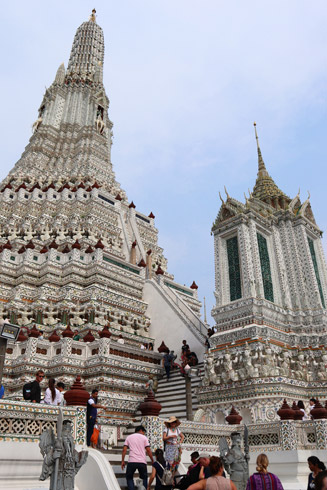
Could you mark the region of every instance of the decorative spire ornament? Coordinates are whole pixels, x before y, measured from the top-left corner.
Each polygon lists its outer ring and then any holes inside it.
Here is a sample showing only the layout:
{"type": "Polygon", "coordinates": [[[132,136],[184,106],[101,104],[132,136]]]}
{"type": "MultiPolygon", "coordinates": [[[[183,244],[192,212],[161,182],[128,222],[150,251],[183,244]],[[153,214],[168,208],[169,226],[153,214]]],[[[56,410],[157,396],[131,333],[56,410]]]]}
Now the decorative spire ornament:
{"type": "Polygon", "coordinates": [[[269,177],[269,175],[266,169],[263,159],[259,143],[259,140],[256,127],[256,122],[254,122],[255,135],[256,139],[257,148],[258,158],[258,177],[269,177]]]}
{"type": "Polygon", "coordinates": [[[284,198],[288,203],[290,200],[278,187],[267,171],[262,155],[260,146],[256,127],[256,123],[254,122],[255,135],[256,139],[258,159],[258,170],[256,182],[253,190],[251,194],[251,198],[253,197],[260,200],[272,205],[277,202],[280,197],[284,198]]]}
{"type": "Polygon", "coordinates": [[[96,12],[96,9],[93,9],[91,14],[89,20],[90,21],[95,23],[96,21],[96,14],[95,16],[96,12]]]}

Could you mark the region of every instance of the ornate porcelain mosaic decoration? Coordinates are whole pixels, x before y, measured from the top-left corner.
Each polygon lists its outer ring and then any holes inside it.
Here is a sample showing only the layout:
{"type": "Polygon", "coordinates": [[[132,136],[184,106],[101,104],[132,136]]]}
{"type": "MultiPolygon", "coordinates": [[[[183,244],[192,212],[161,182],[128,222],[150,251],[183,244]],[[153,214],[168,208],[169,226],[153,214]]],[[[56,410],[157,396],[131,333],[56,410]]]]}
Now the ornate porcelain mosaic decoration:
{"type": "MultiPolygon", "coordinates": [[[[51,427],[55,433],[58,414],[58,407],[40,404],[34,404],[27,402],[22,402],[0,401],[0,441],[27,442],[33,442],[38,441],[41,433],[45,430],[51,427]]],[[[63,418],[71,420],[74,428],[73,433],[74,439],[77,444],[84,444],[86,431],[86,409],[79,407],[63,407],[63,418]]]]}
{"type": "Polygon", "coordinates": [[[221,197],[222,204],[212,228],[215,250],[215,289],[216,305],[211,312],[216,324],[216,333],[210,339],[210,348],[205,360],[205,376],[197,394],[203,418],[212,421],[224,420],[232,403],[246,422],[264,422],[278,419],[276,413],[285,397],[291,404],[295,400],[302,400],[307,404],[310,397],[327,398],[326,370],[327,362],[327,313],[325,307],[327,292],[327,270],[321,240],[321,232],[316,223],[311,209],[310,196],[302,203],[299,194],[292,199],[279,189],[267,171],[261,152],[257,133],[255,128],[258,157],[258,172],[255,186],[243,203],[231,197],[226,190],[226,201],[221,197]]]}
{"type": "MultiPolygon", "coordinates": [[[[249,442],[250,452],[266,451],[301,450],[307,449],[310,450],[321,448],[327,433],[327,423],[325,420],[284,421],[266,423],[252,424],[248,424],[249,442]]],[[[216,451],[219,446],[219,440],[224,437],[230,443],[230,434],[236,430],[242,433],[244,429],[244,425],[235,426],[218,424],[203,423],[188,421],[182,421],[180,429],[185,436],[183,444],[183,448],[190,451],[198,450],[211,452],[216,451]]],[[[163,447],[162,436],[164,428],[164,420],[159,417],[144,417],[141,422],[146,429],[150,444],[153,450],[163,447]]]]}

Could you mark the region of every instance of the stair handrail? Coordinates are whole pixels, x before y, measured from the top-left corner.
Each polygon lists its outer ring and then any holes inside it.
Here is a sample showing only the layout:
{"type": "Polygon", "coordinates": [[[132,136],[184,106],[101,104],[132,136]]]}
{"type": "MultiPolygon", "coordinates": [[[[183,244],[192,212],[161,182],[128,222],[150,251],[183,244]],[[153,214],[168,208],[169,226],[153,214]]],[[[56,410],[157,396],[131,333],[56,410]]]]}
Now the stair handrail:
{"type": "Polygon", "coordinates": [[[197,329],[201,332],[200,333],[205,335],[204,332],[206,332],[207,328],[205,324],[202,321],[188,305],[179,295],[176,291],[176,294],[169,286],[164,283],[163,287],[168,293],[168,294],[171,298],[177,305],[195,325],[197,329]]]}
{"type": "Polygon", "coordinates": [[[130,242],[129,235],[124,219],[123,211],[120,207],[119,211],[119,215],[121,223],[121,226],[123,233],[124,238],[123,243],[123,247],[125,248],[126,254],[126,256],[127,258],[130,251],[128,245],[130,242]]]}
{"type": "Polygon", "coordinates": [[[142,257],[144,261],[146,260],[146,256],[144,248],[139,232],[138,227],[136,222],[135,213],[130,212],[129,214],[128,212],[128,219],[131,226],[131,228],[133,232],[142,257]]]}
{"type": "Polygon", "coordinates": [[[157,289],[157,290],[161,295],[175,310],[180,317],[184,322],[188,328],[190,328],[198,339],[202,342],[204,342],[206,337],[202,330],[207,328],[205,325],[196,315],[186,304],[180,297],[177,297],[177,294],[172,291],[169,287],[160,285],[155,279],[149,279],[145,281],[148,282],[157,289]]]}

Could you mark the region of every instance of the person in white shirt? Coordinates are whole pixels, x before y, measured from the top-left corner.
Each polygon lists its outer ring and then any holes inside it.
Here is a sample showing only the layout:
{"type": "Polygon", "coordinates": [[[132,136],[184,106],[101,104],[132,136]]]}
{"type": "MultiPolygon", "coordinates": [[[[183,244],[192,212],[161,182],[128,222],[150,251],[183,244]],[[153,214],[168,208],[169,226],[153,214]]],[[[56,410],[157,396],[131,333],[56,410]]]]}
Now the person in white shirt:
{"type": "Polygon", "coordinates": [[[44,404],[55,405],[60,405],[62,400],[62,396],[60,392],[56,387],[55,389],[55,381],[54,377],[49,379],[48,387],[45,392],[45,393],[43,401],[44,404]]]}
{"type": "Polygon", "coordinates": [[[313,417],[311,413],[311,412],[315,407],[315,405],[317,401],[315,398],[310,398],[309,403],[310,407],[309,408],[310,414],[310,418],[313,419],[313,417]]]}
{"type": "Polygon", "coordinates": [[[123,344],[124,344],[124,339],[122,335],[120,334],[117,340],[118,343],[123,344]]]}
{"type": "Polygon", "coordinates": [[[62,398],[60,405],[62,406],[66,406],[67,405],[66,401],[64,397],[63,391],[65,390],[65,384],[62,382],[58,382],[56,386],[56,387],[61,394],[62,398]]]}

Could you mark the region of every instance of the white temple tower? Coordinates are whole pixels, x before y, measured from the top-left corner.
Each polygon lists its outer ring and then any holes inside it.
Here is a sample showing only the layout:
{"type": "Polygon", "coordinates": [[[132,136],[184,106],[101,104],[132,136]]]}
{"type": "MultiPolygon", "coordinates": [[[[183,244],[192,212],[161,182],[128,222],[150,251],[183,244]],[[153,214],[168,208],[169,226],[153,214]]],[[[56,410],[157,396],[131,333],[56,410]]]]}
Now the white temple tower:
{"type": "Polygon", "coordinates": [[[197,297],[197,286],[187,287],[176,283],[167,269],[167,261],[160,246],[152,212],[145,214],[137,210],[115,178],[111,163],[112,125],[108,115],[109,102],[103,84],[104,39],[101,27],[97,24],[93,13],[89,21],[83,23],[77,30],[66,71],[63,64],[59,67],[52,85],[47,89],[39,108],[31,139],[20,159],[0,186],[0,316],[29,329],[33,324],[44,333],[46,345],[39,345],[37,339],[30,339],[22,346],[9,347],[7,354],[7,376],[4,380],[7,395],[18,396],[25,377],[32,375],[36,367],[43,367],[48,373],[70,384],[79,373],[89,389],[96,384],[104,390],[119,391],[116,402],[111,392],[109,402],[117,412],[122,409],[132,414],[143,396],[146,378],[161,371],[159,354],[140,355],[140,344],[152,342],[156,349],[163,339],[171,349],[179,350],[183,337],[188,338],[191,348],[201,357],[206,329],[199,318],[201,304],[197,297]],[[63,339],[56,348],[49,347],[47,339],[56,330],[60,335],[67,325],[85,335],[90,329],[95,338],[108,322],[112,335],[110,348],[99,344],[87,349],[63,339]],[[117,350],[118,335],[123,335],[125,346],[117,350]]]}
{"type": "Polygon", "coordinates": [[[322,233],[315,222],[310,203],[310,196],[301,204],[299,192],[292,200],[279,189],[268,173],[263,160],[255,127],[258,156],[258,173],[254,188],[243,204],[227,195],[226,202],[221,198],[222,204],[212,229],[215,249],[215,288],[216,306],[211,311],[216,323],[217,334],[210,340],[211,348],[207,360],[207,375],[201,393],[201,400],[211,419],[220,420],[233,402],[247,421],[264,421],[274,419],[284,397],[290,402],[300,399],[307,400],[312,396],[327,397],[326,371],[327,317],[326,307],[327,293],[327,271],[321,241],[322,233]]]}

